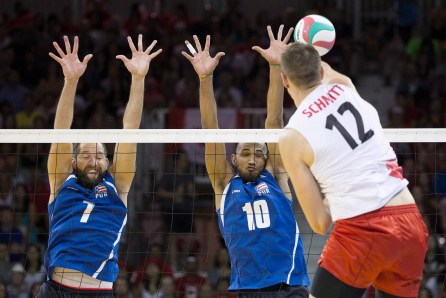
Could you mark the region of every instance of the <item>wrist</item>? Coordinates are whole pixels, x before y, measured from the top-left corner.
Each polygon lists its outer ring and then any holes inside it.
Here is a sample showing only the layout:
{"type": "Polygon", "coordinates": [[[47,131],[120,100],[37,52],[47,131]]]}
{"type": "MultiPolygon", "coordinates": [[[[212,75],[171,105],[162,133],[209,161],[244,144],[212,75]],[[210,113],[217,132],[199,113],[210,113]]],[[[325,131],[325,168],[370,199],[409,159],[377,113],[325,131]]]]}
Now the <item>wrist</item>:
{"type": "Polygon", "coordinates": [[[213,75],[213,73],[208,73],[210,74],[199,75],[199,78],[202,79],[210,77],[214,76],[213,75]]]}

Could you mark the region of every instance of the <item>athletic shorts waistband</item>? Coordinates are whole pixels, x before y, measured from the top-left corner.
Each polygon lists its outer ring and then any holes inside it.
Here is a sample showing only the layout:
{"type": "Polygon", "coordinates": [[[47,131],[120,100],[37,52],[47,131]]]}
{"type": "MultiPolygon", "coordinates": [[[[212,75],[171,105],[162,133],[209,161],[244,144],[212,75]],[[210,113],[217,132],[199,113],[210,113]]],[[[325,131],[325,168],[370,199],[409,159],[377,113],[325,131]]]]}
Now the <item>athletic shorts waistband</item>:
{"type": "Polygon", "coordinates": [[[403,204],[405,205],[391,206],[385,206],[379,209],[351,218],[347,219],[344,220],[355,219],[367,219],[388,215],[394,215],[408,213],[420,213],[416,204],[403,204]]]}
{"type": "Polygon", "coordinates": [[[80,291],[87,293],[88,292],[93,293],[91,292],[97,293],[98,291],[102,293],[102,292],[107,293],[107,292],[111,293],[112,292],[112,288],[88,288],[76,287],[70,286],[54,280],[51,279],[47,282],[52,283],[62,288],[67,292],[76,292],[76,293],[80,291]]]}

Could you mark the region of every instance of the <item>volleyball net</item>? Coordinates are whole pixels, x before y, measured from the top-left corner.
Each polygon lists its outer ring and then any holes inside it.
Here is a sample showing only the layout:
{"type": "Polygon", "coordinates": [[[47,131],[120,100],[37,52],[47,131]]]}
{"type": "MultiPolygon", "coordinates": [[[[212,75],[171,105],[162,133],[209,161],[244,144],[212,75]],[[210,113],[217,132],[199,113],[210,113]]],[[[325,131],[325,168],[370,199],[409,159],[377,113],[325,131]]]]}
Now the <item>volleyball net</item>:
{"type": "MultiPolygon", "coordinates": [[[[194,271],[204,279],[214,293],[227,291],[230,263],[218,226],[214,200],[214,193],[204,165],[204,143],[226,143],[228,158],[238,142],[277,142],[284,130],[279,129],[150,129],[128,130],[44,130],[0,130],[0,205],[3,211],[1,220],[3,225],[9,219],[17,230],[7,238],[7,254],[11,264],[20,263],[26,266],[32,259],[30,252],[37,248],[41,257],[46,248],[49,230],[47,208],[49,189],[46,164],[51,143],[106,143],[111,160],[114,143],[138,143],[137,160],[137,170],[128,199],[128,221],[126,231],[120,242],[119,264],[123,272],[116,283],[125,283],[133,291],[142,291],[136,287],[156,275],[159,279],[157,286],[161,289],[163,283],[173,282],[185,272],[194,271]],[[7,216],[8,210],[12,211],[11,218],[7,216]]],[[[441,286],[445,284],[446,270],[441,266],[445,260],[446,239],[444,235],[446,231],[446,129],[386,129],[385,134],[395,151],[416,201],[430,231],[430,243],[425,266],[424,282],[441,286]]],[[[304,246],[308,270],[311,280],[315,272],[317,262],[327,237],[313,234],[295,199],[295,213],[304,246]]]]}

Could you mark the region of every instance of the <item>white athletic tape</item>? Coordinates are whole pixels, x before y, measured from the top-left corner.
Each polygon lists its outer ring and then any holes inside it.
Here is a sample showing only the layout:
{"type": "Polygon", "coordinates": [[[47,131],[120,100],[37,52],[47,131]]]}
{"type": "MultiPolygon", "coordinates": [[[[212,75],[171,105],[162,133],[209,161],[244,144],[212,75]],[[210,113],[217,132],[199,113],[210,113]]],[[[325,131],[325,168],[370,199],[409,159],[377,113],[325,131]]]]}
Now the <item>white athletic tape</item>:
{"type": "Polygon", "coordinates": [[[189,43],[185,44],[187,45],[187,47],[191,53],[193,55],[197,53],[193,46],[189,43]]]}

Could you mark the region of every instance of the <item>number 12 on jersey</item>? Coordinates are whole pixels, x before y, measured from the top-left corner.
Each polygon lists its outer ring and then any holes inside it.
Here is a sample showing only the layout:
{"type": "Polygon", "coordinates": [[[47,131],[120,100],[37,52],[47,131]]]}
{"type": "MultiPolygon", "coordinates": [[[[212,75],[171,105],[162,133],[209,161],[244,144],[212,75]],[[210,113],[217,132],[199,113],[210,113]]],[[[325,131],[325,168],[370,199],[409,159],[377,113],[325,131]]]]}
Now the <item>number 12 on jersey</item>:
{"type": "MultiPolygon", "coordinates": [[[[374,130],[369,130],[365,133],[364,125],[361,114],[359,112],[350,102],[346,102],[341,104],[337,111],[341,116],[347,111],[350,111],[353,116],[354,116],[357,127],[358,137],[362,144],[363,143],[370,139],[374,134],[374,130]]],[[[344,126],[341,124],[333,114],[327,115],[326,124],[326,129],[332,130],[334,126],[340,132],[342,136],[347,142],[352,149],[355,149],[358,145],[354,139],[344,126]]]]}
{"type": "Polygon", "coordinates": [[[256,227],[261,229],[266,228],[270,226],[270,218],[268,206],[266,200],[260,200],[252,203],[248,202],[241,208],[246,213],[247,217],[248,229],[251,231],[256,229],[256,227]]]}

